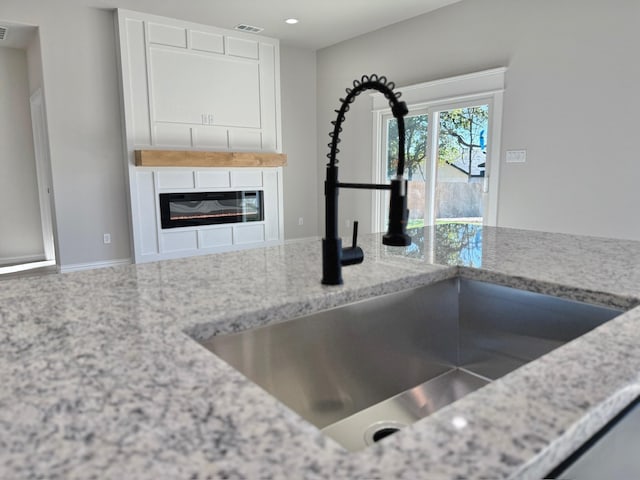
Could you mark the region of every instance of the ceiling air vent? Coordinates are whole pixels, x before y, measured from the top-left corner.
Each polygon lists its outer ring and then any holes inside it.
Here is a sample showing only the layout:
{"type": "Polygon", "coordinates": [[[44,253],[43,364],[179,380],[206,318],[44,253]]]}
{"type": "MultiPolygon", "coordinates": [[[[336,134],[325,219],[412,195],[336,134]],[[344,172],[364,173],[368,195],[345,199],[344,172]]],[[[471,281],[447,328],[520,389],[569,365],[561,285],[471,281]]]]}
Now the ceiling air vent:
{"type": "Polygon", "coordinates": [[[0,41],[5,40],[6,38],[8,29],[6,27],[0,26],[0,41]]]}
{"type": "Polygon", "coordinates": [[[254,33],[258,33],[264,30],[264,28],[260,27],[253,26],[245,24],[239,24],[234,27],[234,29],[245,32],[254,33]]]}

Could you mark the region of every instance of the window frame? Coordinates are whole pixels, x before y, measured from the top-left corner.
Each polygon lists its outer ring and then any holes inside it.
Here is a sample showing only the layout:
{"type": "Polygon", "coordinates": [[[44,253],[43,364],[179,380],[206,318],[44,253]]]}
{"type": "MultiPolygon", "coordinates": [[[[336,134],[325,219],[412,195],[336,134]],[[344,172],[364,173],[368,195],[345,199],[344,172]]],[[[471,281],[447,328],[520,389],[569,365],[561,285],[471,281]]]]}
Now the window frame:
{"type": "MultiPolygon", "coordinates": [[[[483,190],[485,197],[483,216],[483,225],[497,226],[503,101],[505,68],[495,69],[398,88],[402,95],[401,99],[407,103],[410,116],[425,111],[429,114],[428,129],[427,163],[426,170],[429,195],[426,195],[425,216],[425,226],[432,223],[434,205],[432,200],[436,179],[435,173],[437,166],[436,159],[439,121],[434,121],[438,112],[461,107],[482,104],[489,104],[488,136],[489,140],[483,190]]],[[[391,110],[385,97],[379,93],[372,94],[374,168],[372,182],[377,183],[385,183],[386,155],[386,120],[391,116],[391,110]]],[[[385,192],[378,191],[372,192],[372,224],[376,232],[384,230],[384,221],[382,217],[385,207],[385,192]]]]}

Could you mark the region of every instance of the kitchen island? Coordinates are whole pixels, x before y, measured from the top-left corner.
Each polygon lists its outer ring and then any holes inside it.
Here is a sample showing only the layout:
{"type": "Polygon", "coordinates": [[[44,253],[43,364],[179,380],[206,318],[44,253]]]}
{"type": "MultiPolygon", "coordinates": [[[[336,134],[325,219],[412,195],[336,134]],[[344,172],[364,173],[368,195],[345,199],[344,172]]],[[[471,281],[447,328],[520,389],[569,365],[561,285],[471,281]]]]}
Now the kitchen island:
{"type": "Polygon", "coordinates": [[[0,478],[182,478],[189,479],[330,478],[361,479],[542,478],[640,394],[640,272],[640,242],[453,224],[413,232],[414,243],[408,248],[382,246],[379,233],[363,237],[364,263],[343,269],[344,286],[321,286],[321,241],[305,241],[274,247],[72,273],[0,281],[0,375],[0,478]],[[368,297],[432,283],[457,275],[629,310],[624,314],[360,452],[349,452],[194,341],[291,318],[368,297]]]}

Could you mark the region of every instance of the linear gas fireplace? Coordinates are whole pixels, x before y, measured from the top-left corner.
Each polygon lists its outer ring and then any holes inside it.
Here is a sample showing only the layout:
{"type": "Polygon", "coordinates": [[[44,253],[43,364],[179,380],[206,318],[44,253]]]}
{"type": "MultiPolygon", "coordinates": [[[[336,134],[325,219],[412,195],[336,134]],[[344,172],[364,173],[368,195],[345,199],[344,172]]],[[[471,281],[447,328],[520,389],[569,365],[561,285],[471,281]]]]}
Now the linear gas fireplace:
{"type": "Polygon", "coordinates": [[[179,227],[198,226],[216,224],[239,223],[260,221],[264,220],[263,205],[263,191],[252,191],[202,192],[176,193],[159,193],[161,220],[162,229],[167,229],[179,227]]]}

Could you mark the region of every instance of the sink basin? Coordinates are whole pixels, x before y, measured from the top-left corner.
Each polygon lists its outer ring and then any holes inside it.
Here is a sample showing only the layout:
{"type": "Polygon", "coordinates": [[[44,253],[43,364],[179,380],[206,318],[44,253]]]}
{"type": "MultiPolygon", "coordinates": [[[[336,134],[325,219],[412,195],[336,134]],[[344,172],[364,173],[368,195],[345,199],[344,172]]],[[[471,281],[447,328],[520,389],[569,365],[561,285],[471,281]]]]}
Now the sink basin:
{"type": "Polygon", "coordinates": [[[371,444],[583,334],[620,314],[620,310],[463,278],[453,278],[430,285],[373,298],[290,320],[234,334],[215,336],[200,343],[352,452],[371,444]]]}

